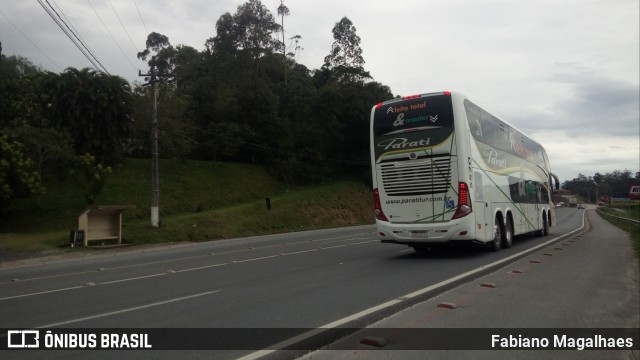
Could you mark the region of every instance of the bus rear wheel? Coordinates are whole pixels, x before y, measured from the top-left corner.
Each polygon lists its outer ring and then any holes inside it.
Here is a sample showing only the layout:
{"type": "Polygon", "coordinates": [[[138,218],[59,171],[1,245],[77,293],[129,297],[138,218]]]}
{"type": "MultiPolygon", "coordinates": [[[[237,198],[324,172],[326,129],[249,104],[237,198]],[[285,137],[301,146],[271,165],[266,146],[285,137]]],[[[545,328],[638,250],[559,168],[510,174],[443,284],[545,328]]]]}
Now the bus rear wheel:
{"type": "Polygon", "coordinates": [[[511,219],[510,217],[507,217],[505,227],[501,241],[501,247],[505,249],[510,247],[512,246],[513,236],[513,229],[511,219]]]}
{"type": "Polygon", "coordinates": [[[543,223],[542,230],[541,228],[538,232],[540,237],[543,237],[548,235],[549,233],[549,225],[548,223],[546,214],[543,214],[543,223]]]}
{"type": "Polygon", "coordinates": [[[488,245],[488,249],[495,252],[499,251],[501,247],[502,240],[503,234],[503,226],[499,217],[496,217],[495,221],[494,230],[494,238],[488,245]]]}

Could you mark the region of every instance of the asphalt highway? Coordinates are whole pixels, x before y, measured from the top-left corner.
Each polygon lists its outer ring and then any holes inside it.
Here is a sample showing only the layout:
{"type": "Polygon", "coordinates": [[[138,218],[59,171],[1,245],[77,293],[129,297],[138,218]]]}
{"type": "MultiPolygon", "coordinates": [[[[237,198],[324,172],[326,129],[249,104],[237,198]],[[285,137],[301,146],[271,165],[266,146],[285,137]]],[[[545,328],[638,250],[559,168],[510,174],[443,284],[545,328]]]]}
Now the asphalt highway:
{"type": "MultiPolygon", "coordinates": [[[[528,250],[553,244],[563,235],[582,231],[585,211],[574,209],[557,209],[558,223],[546,237],[526,236],[516,237],[512,248],[494,253],[472,248],[417,254],[407,247],[378,243],[373,225],[294,233],[113,252],[84,258],[58,259],[33,265],[0,266],[0,326],[5,329],[120,328],[299,329],[339,326],[367,326],[405,308],[417,304],[523,258],[528,250]]],[[[238,350],[186,351],[161,351],[15,350],[7,351],[12,359],[55,358],[125,358],[207,358],[224,359],[279,355],[272,352],[256,353],[255,349],[238,350]]]]}
{"type": "Polygon", "coordinates": [[[640,359],[640,271],[628,235],[604,220],[592,210],[587,212],[587,223],[584,229],[560,241],[540,249],[491,273],[438,295],[377,322],[318,351],[307,354],[303,360],[344,359],[433,359],[437,360],[460,359],[621,359],[640,359]],[[589,349],[587,339],[598,337],[609,339],[622,339],[635,338],[633,344],[626,343],[605,349],[589,349]],[[543,340],[538,349],[528,349],[525,340],[543,340]],[[446,348],[443,344],[452,344],[446,351],[433,349],[446,348]],[[509,347],[525,347],[515,351],[509,347]],[[460,350],[468,347],[475,350],[460,350]]]}

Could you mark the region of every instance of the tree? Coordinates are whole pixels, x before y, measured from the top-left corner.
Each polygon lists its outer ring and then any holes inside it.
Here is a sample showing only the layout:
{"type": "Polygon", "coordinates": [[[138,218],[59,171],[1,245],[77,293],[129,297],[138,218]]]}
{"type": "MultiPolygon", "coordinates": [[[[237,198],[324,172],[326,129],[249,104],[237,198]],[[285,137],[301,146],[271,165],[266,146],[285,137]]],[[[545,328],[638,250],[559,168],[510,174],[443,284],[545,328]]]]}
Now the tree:
{"type": "Polygon", "coordinates": [[[362,67],[365,62],[362,56],[362,50],[360,47],[360,38],[356,33],[356,29],[352,22],[347,17],[343,17],[339,22],[337,22],[332,30],[334,41],[329,55],[324,58],[325,66],[332,68],[340,66],[351,67],[362,67]]]}
{"type": "Polygon", "coordinates": [[[346,80],[348,81],[361,80],[372,77],[365,71],[363,67],[365,63],[360,45],[360,38],[356,33],[356,29],[352,22],[347,17],[343,17],[334,27],[332,31],[334,42],[331,49],[330,54],[325,57],[324,62],[324,67],[333,71],[336,77],[342,81],[346,80]]]}
{"type": "Polygon", "coordinates": [[[583,197],[589,200],[593,199],[596,192],[600,195],[604,195],[616,197],[628,197],[629,186],[636,183],[636,179],[633,178],[630,170],[626,169],[622,171],[616,169],[613,172],[604,174],[597,173],[592,177],[579,174],[578,177],[564,182],[562,186],[563,188],[583,197]]]}
{"type": "Polygon", "coordinates": [[[327,144],[326,149],[326,154],[342,166],[350,164],[361,164],[367,167],[369,156],[369,118],[372,105],[381,101],[392,97],[389,88],[376,82],[365,83],[359,82],[330,82],[319,89],[317,100],[314,105],[317,121],[324,125],[322,136],[327,144]]]}
{"type": "Polygon", "coordinates": [[[50,127],[36,127],[27,125],[16,130],[15,134],[25,146],[26,152],[33,161],[38,175],[38,181],[43,184],[43,175],[46,169],[51,171],[52,173],[64,168],[75,159],[71,138],[68,133],[63,130],[50,127]]]}
{"type": "Polygon", "coordinates": [[[606,189],[605,192],[601,192],[601,193],[613,196],[620,197],[626,197],[628,194],[630,184],[634,183],[631,170],[626,169],[622,171],[618,170],[614,170],[613,172],[605,174],[601,180],[603,185],[606,189]]]}
{"type": "MultiPolygon", "coordinates": [[[[199,132],[189,113],[189,109],[192,105],[191,97],[183,93],[178,87],[168,83],[158,83],[157,106],[158,112],[161,116],[158,122],[158,142],[162,145],[159,155],[163,158],[173,158],[184,159],[192,155],[192,151],[197,145],[195,135],[199,132]]],[[[138,157],[148,157],[151,146],[151,139],[149,135],[149,129],[151,128],[152,114],[153,90],[146,86],[138,86],[134,89],[135,117],[133,136],[128,141],[128,150],[130,155],[138,157]]]]}
{"type": "Polygon", "coordinates": [[[176,88],[181,92],[188,93],[194,90],[192,89],[199,79],[203,74],[203,62],[199,52],[191,46],[179,45],[175,47],[174,57],[172,61],[174,66],[172,72],[173,79],[175,80],[176,88]]]}
{"type": "Polygon", "coordinates": [[[244,4],[239,6],[234,17],[234,22],[236,29],[235,33],[238,38],[238,43],[239,48],[250,53],[254,60],[256,61],[261,57],[271,53],[282,46],[278,41],[274,39],[273,34],[281,28],[275,21],[272,14],[268,10],[259,0],[250,0],[244,4]]]}
{"type": "Polygon", "coordinates": [[[216,23],[216,36],[208,39],[205,44],[205,46],[209,55],[220,54],[231,54],[237,51],[238,48],[237,39],[235,35],[236,28],[233,16],[227,12],[220,16],[220,17],[216,23]]]}
{"type": "Polygon", "coordinates": [[[40,72],[40,69],[27,59],[23,57],[19,56],[11,56],[7,57],[4,55],[0,54],[0,79],[4,80],[21,76],[27,74],[31,74],[35,73],[40,72]]]}
{"type": "Polygon", "coordinates": [[[34,162],[26,156],[23,145],[16,141],[12,140],[6,135],[0,134],[0,212],[4,212],[9,210],[15,200],[41,194],[44,192],[44,188],[40,184],[34,162]]]}
{"type": "MultiPolygon", "coordinates": [[[[251,61],[253,68],[254,87],[260,74],[260,59],[271,54],[283,45],[272,35],[281,28],[275,21],[273,16],[265,6],[258,0],[250,0],[238,7],[236,12],[233,16],[228,13],[222,15],[216,24],[217,36],[208,40],[206,44],[209,54],[217,56],[216,60],[228,67],[232,61],[235,65],[244,66],[245,61],[251,61]]],[[[231,73],[226,71],[227,75],[231,73]]]]}
{"type": "Polygon", "coordinates": [[[0,127],[7,129],[15,129],[24,126],[46,127],[51,126],[51,122],[47,115],[51,110],[51,97],[53,92],[44,88],[46,83],[50,83],[53,79],[57,79],[58,75],[47,72],[28,72],[18,76],[5,78],[0,77],[0,127]]]}
{"type": "MultiPolygon", "coordinates": [[[[146,48],[137,54],[138,58],[144,61],[148,61],[149,70],[149,74],[151,74],[151,80],[155,81],[156,76],[162,78],[170,75],[175,65],[173,62],[175,54],[175,48],[170,44],[168,36],[153,32],[148,35],[146,42],[146,48]]],[[[148,78],[144,80],[149,80],[148,78]]]]}
{"type": "Polygon", "coordinates": [[[197,87],[197,92],[192,94],[195,118],[202,132],[198,154],[206,154],[207,159],[220,155],[229,156],[236,153],[244,160],[266,159],[273,156],[265,150],[272,146],[279,147],[279,138],[283,119],[278,116],[280,99],[274,90],[278,88],[275,84],[283,80],[282,59],[274,54],[282,44],[273,36],[280,28],[267,8],[259,0],[250,0],[238,7],[235,14],[224,13],[216,23],[217,35],[207,40],[206,47],[206,63],[201,81],[197,87]],[[238,153],[236,144],[248,144],[248,151],[238,153]]]}
{"type": "Polygon", "coordinates": [[[68,68],[60,76],[52,77],[43,88],[52,96],[48,105],[53,126],[65,129],[71,135],[76,153],[92,153],[101,162],[113,163],[120,158],[122,151],[122,141],[130,136],[132,128],[132,105],[131,90],[127,81],[119,77],[109,75],[87,68],[80,70],[73,68],[68,68]]]}
{"type": "Polygon", "coordinates": [[[218,123],[210,123],[207,131],[208,137],[203,141],[202,146],[215,163],[219,155],[225,156],[229,157],[235,155],[246,142],[243,134],[246,133],[241,126],[236,123],[230,122],[222,122],[218,123]]]}
{"type": "Polygon", "coordinates": [[[75,168],[71,170],[71,177],[77,184],[78,188],[82,190],[87,205],[93,205],[105,184],[107,175],[112,173],[112,169],[110,167],[98,162],[95,157],[87,153],[78,157],[78,160],[75,168]]]}

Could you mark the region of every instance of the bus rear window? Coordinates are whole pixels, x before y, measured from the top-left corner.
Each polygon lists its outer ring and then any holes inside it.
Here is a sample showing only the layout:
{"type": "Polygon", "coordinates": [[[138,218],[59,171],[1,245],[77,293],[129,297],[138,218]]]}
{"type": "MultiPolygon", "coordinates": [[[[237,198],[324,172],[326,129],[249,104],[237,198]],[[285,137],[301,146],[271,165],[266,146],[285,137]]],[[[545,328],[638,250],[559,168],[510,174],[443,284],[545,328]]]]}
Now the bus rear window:
{"type": "Polygon", "coordinates": [[[443,95],[435,95],[414,98],[406,100],[392,101],[383,104],[375,110],[374,117],[373,131],[375,137],[391,135],[412,131],[426,130],[453,126],[453,114],[451,97],[443,95]]]}

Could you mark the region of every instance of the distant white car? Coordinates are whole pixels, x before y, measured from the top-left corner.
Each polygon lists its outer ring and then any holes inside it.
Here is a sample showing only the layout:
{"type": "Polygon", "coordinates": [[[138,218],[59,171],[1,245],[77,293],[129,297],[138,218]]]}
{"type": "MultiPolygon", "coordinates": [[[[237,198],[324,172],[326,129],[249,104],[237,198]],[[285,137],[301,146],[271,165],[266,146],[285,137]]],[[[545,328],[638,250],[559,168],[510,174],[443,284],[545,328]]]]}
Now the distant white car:
{"type": "Polygon", "coordinates": [[[586,209],[585,205],[583,204],[578,204],[577,207],[577,209],[586,209]]]}

